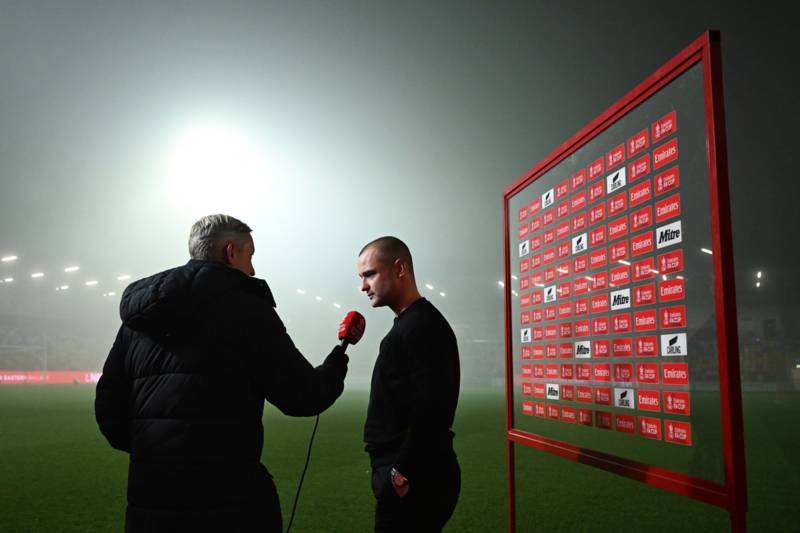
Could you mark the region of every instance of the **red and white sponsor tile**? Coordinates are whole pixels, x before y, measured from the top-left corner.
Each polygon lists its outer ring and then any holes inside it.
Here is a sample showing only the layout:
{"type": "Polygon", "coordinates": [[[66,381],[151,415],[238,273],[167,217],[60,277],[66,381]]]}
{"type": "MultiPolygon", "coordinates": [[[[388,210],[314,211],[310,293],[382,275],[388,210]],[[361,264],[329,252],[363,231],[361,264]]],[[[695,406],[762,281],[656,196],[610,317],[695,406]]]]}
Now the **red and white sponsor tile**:
{"type": "Polygon", "coordinates": [[[528,290],[530,287],[530,277],[526,276],[522,276],[524,277],[519,278],[518,284],[520,292],[521,291],[528,290]]]}
{"type": "Polygon", "coordinates": [[[617,266],[610,269],[610,285],[613,287],[617,287],[625,285],[630,283],[630,266],[622,264],[617,266]]]}
{"type": "Polygon", "coordinates": [[[558,334],[558,327],[554,324],[549,324],[544,326],[544,339],[548,340],[552,340],[557,338],[558,334]]]}
{"type": "MultiPolygon", "coordinates": [[[[591,364],[577,363],[575,366],[576,376],[576,380],[587,381],[591,380],[591,364]]],[[[578,387],[578,400],[581,401],[581,387],[578,387]]],[[[588,390],[591,390],[590,386],[588,390]]]]}
{"type": "Polygon", "coordinates": [[[625,148],[624,144],[622,144],[607,152],[605,160],[606,166],[606,170],[610,170],[625,161],[625,148]]]}
{"type": "Polygon", "coordinates": [[[560,324],[559,325],[559,338],[563,339],[572,337],[572,332],[573,328],[572,326],[572,322],[565,322],[560,324]]]}
{"type": "Polygon", "coordinates": [[[543,345],[539,344],[534,344],[532,347],[533,355],[533,359],[543,359],[545,354],[545,349],[543,345]]]}
{"type": "Polygon", "coordinates": [[[559,376],[559,364],[546,364],[545,367],[545,377],[548,379],[557,379],[559,376]]]}
{"type": "Polygon", "coordinates": [[[530,312],[526,311],[525,311],[521,313],[520,318],[520,323],[524,325],[530,324],[531,320],[531,316],[530,312]]]}
{"type": "Polygon", "coordinates": [[[603,411],[595,411],[595,424],[597,428],[612,430],[612,413],[603,411]]]}
{"type": "Polygon", "coordinates": [[[632,355],[632,339],[629,337],[618,337],[611,340],[612,346],[612,355],[615,357],[628,357],[632,355]]]}
{"type": "Polygon", "coordinates": [[[542,239],[543,245],[549,245],[555,242],[555,228],[551,228],[542,232],[542,239]]]}
{"type": "Polygon", "coordinates": [[[565,179],[557,184],[555,188],[556,198],[559,199],[567,195],[569,191],[569,179],[565,179]]]}
{"type": "Polygon", "coordinates": [[[588,259],[586,255],[584,255],[573,257],[573,272],[576,274],[586,272],[588,268],[588,259]]]}
{"type": "Polygon", "coordinates": [[[555,256],[555,247],[550,248],[546,249],[542,252],[542,262],[545,264],[549,264],[555,261],[556,257],[555,256]]]}
{"type": "Polygon", "coordinates": [[[600,203],[589,209],[589,221],[590,225],[603,221],[606,217],[605,203],[600,203]]]}
{"type": "Polygon", "coordinates": [[[653,252],[654,247],[653,231],[646,231],[631,238],[631,253],[633,257],[653,252]]]}
{"type": "Polygon", "coordinates": [[[593,426],[592,413],[592,409],[578,409],[578,424],[589,426],[593,426]]]}
{"type": "Polygon", "coordinates": [[[545,226],[553,223],[555,218],[555,214],[553,209],[551,208],[546,210],[545,210],[542,215],[542,225],[545,226]]]}
{"type": "Polygon", "coordinates": [[[600,405],[611,405],[611,389],[608,387],[595,387],[594,391],[595,399],[595,404],[600,405]]]}
{"type": "Polygon", "coordinates": [[[526,205],[519,209],[518,214],[518,221],[522,221],[526,219],[528,215],[528,206],[526,205]]]}
{"type": "Polygon", "coordinates": [[[544,269],[543,274],[544,283],[549,284],[556,280],[556,267],[552,266],[544,269]]]}
{"type": "Polygon", "coordinates": [[[540,234],[536,234],[531,237],[530,242],[531,250],[534,251],[538,250],[542,245],[542,235],[540,234]]]}
{"type": "Polygon", "coordinates": [[[592,275],[591,287],[593,291],[608,289],[608,271],[600,271],[602,272],[597,272],[592,275]]]}
{"type": "Polygon", "coordinates": [[[587,226],[587,215],[585,211],[575,215],[571,219],[571,228],[572,232],[578,232],[585,229],[587,226]]]}
{"type": "Polygon", "coordinates": [[[628,231],[628,219],[626,216],[622,216],[608,223],[608,237],[610,241],[612,241],[620,237],[627,235],[628,231]]]}
{"type": "Polygon", "coordinates": [[[605,194],[605,185],[603,181],[599,181],[589,185],[588,190],[588,199],[589,203],[592,203],[603,197],[605,194]]]}
{"type": "Polygon", "coordinates": [[[590,247],[598,246],[606,242],[606,227],[603,223],[589,232],[589,243],[590,247]]]}
{"type": "Polygon", "coordinates": [[[637,383],[644,384],[659,384],[660,370],[658,363],[640,363],[636,365],[637,378],[637,383]]]}
{"type": "Polygon", "coordinates": [[[632,415],[628,415],[619,413],[615,413],[615,423],[616,431],[619,432],[629,434],[635,434],[636,428],[635,417],[632,415]]]}
{"type": "Polygon", "coordinates": [[[643,357],[658,356],[658,337],[653,335],[649,335],[647,336],[641,336],[635,339],[636,356],[643,357]]]}
{"type": "Polygon", "coordinates": [[[653,144],[676,132],[677,130],[677,126],[676,111],[672,111],[652,124],[652,134],[653,144]]]}
{"type": "Polygon", "coordinates": [[[649,283],[633,287],[634,306],[642,306],[651,305],[656,302],[655,291],[655,283],[649,283]]]}
{"type": "Polygon", "coordinates": [[[653,191],[650,179],[647,179],[631,187],[629,191],[629,207],[631,208],[651,200],[653,195],[653,191]]]}
{"type": "Polygon", "coordinates": [[[683,250],[679,249],[658,255],[658,267],[661,274],[666,274],[683,271],[684,266],[684,261],[683,250]]]}
{"type": "Polygon", "coordinates": [[[557,257],[560,259],[570,256],[570,241],[566,241],[561,243],[557,245],[557,257]]]}
{"type": "Polygon", "coordinates": [[[639,435],[646,438],[656,440],[661,440],[662,435],[661,428],[661,419],[650,417],[639,416],[638,419],[639,431],[639,435]]]}
{"type": "Polygon", "coordinates": [[[519,271],[520,273],[524,273],[530,270],[531,266],[530,267],[531,263],[530,259],[526,258],[526,259],[521,260],[519,264],[519,271]]]}
{"type": "Polygon", "coordinates": [[[566,220],[556,225],[555,231],[555,238],[559,240],[569,236],[570,232],[570,222],[566,220]]]}
{"type": "Polygon", "coordinates": [[[534,286],[541,287],[543,283],[543,273],[540,271],[536,271],[538,272],[534,272],[531,276],[531,282],[534,286]]]}
{"type": "Polygon", "coordinates": [[[577,172],[571,176],[570,180],[571,184],[571,190],[576,190],[582,187],[586,184],[586,173],[585,169],[582,169],[577,172]]]}
{"type": "Polygon", "coordinates": [[[574,379],[574,366],[570,364],[561,364],[560,367],[560,375],[561,379],[566,380],[570,380],[574,379]]]}
{"type": "Polygon", "coordinates": [[[556,219],[561,219],[569,214],[569,201],[565,199],[557,204],[556,209],[556,219]]]}
{"type": "Polygon", "coordinates": [[[611,373],[610,364],[606,363],[597,363],[593,365],[593,380],[596,382],[610,382],[611,378],[611,373]]]}
{"type": "Polygon", "coordinates": [[[627,140],[627,148],[628,158],[632,157],[648,148],[649,146],[649,140],[648,129],[646,128],[627,140]]]}
{"type": "Polygon", "coordinates": [[[612,332],[616,334],[617,333],[626,333],[632,331],[631,317],[630,313],[619,313],[619,314],[612,315],[611,325],[612,323],[612,332]]]}
{"type": "Polygon", "coordinates": [[[593,340],[594,353],[594,357],[609,357],[610,351],[610,340],[593,340]]]}
{"type": "Polygon", "coordinates": [[[656,223],[660,223],[669,219],[679,216],[681,212],[680,193],[676,193],[655,203],[655,217],[656,223]]]}
{"type": "Polygon", "coordinates": [[[520,307],[528,307],[531,305],[531,301],[532,299],[530,294],[522,294],[520,298],[520,307]]]}
{"type": "Polygon", "coordinates": [[[533,402],[525,400],[526,401],[522,401],[522,414],[532,416],[534,411],[533,406],[533,402]]]}
{"type": "Polygon", "coordinates": [[[635,211],[630,214],[630,221],[631,231],[637,231],[651,225],[653,223],[652,208],[649,204],[635,211]]]}
{"type": "Polygon", "coordinates": [[[671,443],[689,446],[692,444],[691,425],[689,422],[685,422],[672,420],[664,420],[664,441],[671,443]]]}
{"type": "Polygon", "coordinates": [[[591,303],[591,313],[599,313],[608,312],[609,308],[609,295],[606,293],[601,294],[591,295],[590,299],[591,303]]]}
{"type": "Polygon", "coordinates": [[[678,147],[677,138],[674,138],[653,150],[653,168],[656,170],[673,162],[678,159],[678,147]]]}
{"type": "MultiPolygon", "coordinates": [[[[529,296],[529,303],[533,305],[539,305],[543,303],[543,292],[540,288],[532,291],[529,296]]],[[[525,295],[520,298],[524,301],[525,295]]]]}
{"type": "Polygon", "coordinates": [[[572,343],[560,343],[559,346],[559,358],[573,358],[573,347],[572,343]]]}
{"type": "Polygon", "coordinates": [[[690,397],[689,392],[679,391],[664,391],[664,403],[663,408],[665,413],[684,415],[690,415],[691,411],[690,404],[690,397]]]}
{"type": "Polygon", "coordinates": [[[532,365],[528,364],[523,364],[521,368],[522,378],[524,379],[526,378],[530,379],[532,376],[532,365]]]}
{"type": "Polygon", "coordinates": [[[576,408],[569,406],[561,406],[561,421],[567,423],[575,424],[577,420],[576,408]]]}
{"type": "Polygon", "coordinates": [[[587,298],[583,298],[573,300],[573,313],[577,316],[584,315],[588,314],[589,310],[589,302],[587,298]]]}
{"type": "Polygon", "coordinates": [[[606,266],[608,263],[608,251],[606,247],[601,247],[591,251],[589,255],[589,266],[590,270],[594,270],[606,266]]]}
{"type": "Polygon", "coordinates": [[[674,279],[662,280],[659,284],[659,300],[662,302],[666,302],[680,300],[685,297],[685,280],[678,278],[672,278],[674,279]]]}
{"type": "Polygon", "coordinates": [[[580,277],[573,280],[573,295],[580,295],[587,294],[589,290],[589,281],[584,277],[580,277]]]}
{"type": "Polygon", "coordinates": [[[636,311],[634,313],[634,331],[649,331],[657,329],[656,310],[651,308],[650,310],[636,311]]]}
{"type": "Polygon", "coordinates": [[[610,255],[610,259],[611,263],[626,259],[628,258],[629,242],[627,239],[623,239],[614,243],[609,246],[610,255]]]}
{"type": "Polygon", "coordinates": [[[608,335],[609,331],[609,319],[606,315],[601,317],[595,317],[591,319],[591,325],[592,335],[608,335]]]}
{"type": "Polygon", "coordinates": [[[530,232],[533,233],[540,230],[542,226],[542,221],[541,216],[537,216],[530,221],[530,232]]]}
{"type": "Polygon", "coordinates": [[[526,222],[526,224],[524,224],[519,227],[518,236],[519,239],[525,239],[529,233],[529,226],[526,222]]]}
{"type": "Polygon", "coordinates": [[[558,405],[554,404],[547,404],[547,418],[555,420],[559,420],[560,416],[560,410],[558,405]]]}
{"type": "Polygon", "coordinates": [[[628,179],[631,184],[649,173],[651,169],[650,164],[650,154],[645,154],[628,165],[628,179]]]}
{"type": "Polygon", "coordinates": [[[654,258],[652,257],[648,257],[632,263],[631,267],[633,283],[649,279],[654,276],[655,267],[654,258]]]}
{"type": "Polygon", "coordinates": [[[580,385],[576,387],[577,391],[576,398],[578,402],[585,403],[593,403],[593,392],[592,387],[588,386],[580,386],[580,385]]]}
{"type": "Polygon", "coordinates": [[[590,335],[590,324],[588,318],[583,320],[576,320],[574,323],[574,335],[577,337],[584,337],[590,335]]]}
{"type": "Polygon", "coordinates": [[[566,282],[559,283],[557,287],[557,292],[560,298],[569,298],[571,294],[571,282],[565,281],[566,282]]]}
{"type": "Polygon", "coordinates": [[[538,198],[532,202],[529,207],[529,215],[534,215],[538,213],[541,209],[541,198],[538,198]]]}
{"type": "Polygon", "coordinates": [[[608,199],[607,203],[608,211],[608,216],[613,216],[626,210],[627,208],[627,195],[624,191],[608,199]]]}
{"type": "Polygon", "coordinates": [[[558,345],[556,344],[548,344],[546,345],[545,346],[545,357],[549,359],[553,359],[557,358],[558,354],[558,345]]]}
{"type": "Polygon", "coordinates": [[[662,371],[661,376],[663,385],[688,385],[689,381],[689,376],[688,363],[663,363],[661,369],[662,371]]]}
{"type": "Polygon", "coordinates": [[[525,396],[532,396],[533,392],[533,388],[531,383],[527,382],[523,382],[522,385],[522,395],[525,396]]]}
{"type": "Polygon", "coordinates": [[[686,310],[685,305],[675,305],[677,306],[664,307],[659,310],[660,322],[660,327],[664,329],[675,328],[682,328],[686,326],[686,310]]]}
{"type": "Polygon", "coordinates": [[[633,380],[633,365],[629,363],[619,363],[613,365],[614,381],[618,383],[631,383],[633,380]]]}
{"type": "Polygon", "coordinates": [[[532,358],[532,346],[528,345],[523,345],[522,348],[521,353],[521,357],[523,360],[532,358]]]}
{"type": "Polygon", "coordinates": [[[599,158],[591,163],[588,167],[588,176],[590,181],[600,176],[604,171],[604,164],[603,157],[599,157],[599,158]]]}
{"type": "Polygon", "coordinates": [[[642,411],[661,412],[661,398],[659,390],[645,389],[637,389],[637,409],[642,411]]]}
{"type": "Polygon", "coordinates": [[[545,417],[546,411],[546,407],[545,403],[541,402],[534,402],[534,415],[538,417],[545,417]]]}
{"type": "Polygon", "coordinates": [[[655,193],[657,196],[676,189],[680,186],[680,179],[679,168],[677,165],[656,175],[654,179],[655,193]]]}
{"type": "Polygon", "coordinates": [[[558,319],[570,318],[572,315],[572,304],[568,301],[566,302],[559,302],[558,307],[558,319]]]}
{"type": "Polygon", "coordinates": [[[533,374],[533,378],[536,379],[544,379],[545,375],[545,365],[539,364],[534,364],[532,367],[533,374]]]}
{"type": "Polygon", "coordinates": [[[540,327],[535,327],[533,328],[532,329],[532,337],[534,341],[539,341],[543,340],[544,336],[544,328],[540,327]]]}
{"type": "Polygon", "coordinates": [[[575,401],[575,389],[574,385],[561,384],[561,399],[565,401],[575,401]]]}
{"type": "Polygon", "coordinates": [[[574,213],[585,207],[587,203],[587,195],[586,190],[582,190],[573,194],[570,199],[570,209],[572,213],[574,213]]]}

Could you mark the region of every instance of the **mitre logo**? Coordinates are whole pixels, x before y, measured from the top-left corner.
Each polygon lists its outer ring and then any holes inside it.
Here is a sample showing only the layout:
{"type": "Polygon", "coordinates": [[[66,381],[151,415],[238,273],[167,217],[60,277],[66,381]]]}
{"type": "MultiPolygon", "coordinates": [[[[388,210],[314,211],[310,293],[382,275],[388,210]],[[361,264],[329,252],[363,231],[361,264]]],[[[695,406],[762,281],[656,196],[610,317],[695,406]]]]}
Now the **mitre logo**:
{"type": "Polygon", "coordinates": [[[574,343],[575,354],[575,358],[591,358],[591,341],[579,341],[574,343]]]}
{"type": "Polygon", "coordinates": [[[557,400],[560,398],[559,389],[559,384],[547,384],[547,391],[546,398],[552,400],[557,400]]]}
{"type": "Polygon", "coordinates": [[[660,227],[656,230],[657,238],[656,248],[660,249],[682,242],[682,235],[681,220],[660,227]]]}
{"type": "Polygon", "coordinates": [[[626,309],[630,307],[631,301],[630,293],[630,289],[623,289],[611,293],[611,310],[626,309]]]}

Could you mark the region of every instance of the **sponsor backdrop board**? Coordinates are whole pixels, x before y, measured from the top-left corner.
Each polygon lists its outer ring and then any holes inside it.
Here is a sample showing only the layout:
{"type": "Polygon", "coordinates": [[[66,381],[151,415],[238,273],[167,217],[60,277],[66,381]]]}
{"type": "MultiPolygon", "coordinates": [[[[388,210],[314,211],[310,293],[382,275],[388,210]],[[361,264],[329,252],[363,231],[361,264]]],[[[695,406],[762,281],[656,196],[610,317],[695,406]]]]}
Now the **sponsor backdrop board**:
{"type": "Polygon", "coordinates": [[[664,476],[660,486],[730,508],[733,476],[729,461],[735,453],[731,432],[741,432],[740,393],[737,374],[731,387],[731,359],[737,359],[730,246],[721,245],[730,235],[726,179],[720,176],[724,163],[720,95],[715,119],[711,61],[715,33],[708,33],[510,187],[505,193],[507,370],[509,440],[565,455],[638,479],[646,472],[664,476]]]}

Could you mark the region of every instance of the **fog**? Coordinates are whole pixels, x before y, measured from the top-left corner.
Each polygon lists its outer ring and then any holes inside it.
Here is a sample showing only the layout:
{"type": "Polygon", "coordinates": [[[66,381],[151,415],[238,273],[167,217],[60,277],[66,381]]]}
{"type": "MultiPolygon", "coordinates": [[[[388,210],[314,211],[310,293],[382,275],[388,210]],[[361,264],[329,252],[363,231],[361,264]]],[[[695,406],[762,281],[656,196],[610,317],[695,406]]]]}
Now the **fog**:
{"type": "Polygon", "coordinates": [[[368,319],[364,341],[351,349],[350,384],[365,383],[393,315],[389,309],[372,309],[359,290],[354,261],[362,245],[380,235],[397,235],[410,246],[421,291],[446,315],[457,334],[466,386],[501,386],[504,352],[501,280],[503,276],[502,190],[707,29],[721,29],[724,71],[738,305],[744,347],[772,333],[784,358],[765,380],[789,385],[797,353],[797,239],[792,230],[797,192],[794,130],[797,44],[790,40],[790,21],[769,4],[747,10],[724,3],[564,2],[485,3],[291,2],[2,2],[0,14],[0,256],[18,259],[0,263],[0,292],[0,369],[100,369],[119,325],[119,297],[128,282],[186,262],[189,226],[202,215],[224,211],[254,228],[256,273],[269,282],[291,336],[311,361],[319,363],[334,344],[338,322],[348,309],[360,310],[368,319]],[[762,285],[756,289],[753,274],[763,271],[762,285]]]}

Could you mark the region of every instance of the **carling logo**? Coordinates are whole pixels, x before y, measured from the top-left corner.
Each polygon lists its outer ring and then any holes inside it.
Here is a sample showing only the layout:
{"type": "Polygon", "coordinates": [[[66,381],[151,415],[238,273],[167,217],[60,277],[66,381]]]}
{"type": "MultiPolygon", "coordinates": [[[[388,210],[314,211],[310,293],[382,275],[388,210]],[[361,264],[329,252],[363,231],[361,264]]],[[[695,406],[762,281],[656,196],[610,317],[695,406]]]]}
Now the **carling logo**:
{"type": "Polygon", "coordinates": [[[548,383],[546,386],[547,393],[546,394],[546,398],[550,400],[560,400],[559,388],[559,384],[554,384],[548,383]]]}
{"type": "Polygon", "coordinates": [[[522,328],[520,332],[520,341],[523,343],[530,343],[531,341],[531,328],[522,328]]]}
{"type": "Polygon", "coordinates": [[[557,298],[557,293],[555,284],[544,288],[544,302],[547,303],[555,302],[557,298]]]}
{"type": "Polygon", "coordinates": [[[624,289],[611,292],[611,311],[622,309],[626,309],[631,307],[631,302],[630,289],[624,289]]]}
{"type": "Polygon", "coordinates": [[[552,188],[547,191],[542,195],[541,200],[541,207],[544,209],[552,205],[555,201],[554,192],[552,188]]]}
{"type": "Polygon", "coordinates": [[[618,170],[610,174],[606,178],[606,191],[608,195],[622,188],[627,184],[626,177],[626,169],[627,168],[623,167],[618,170]]]}
{"type": "Polygon", "coordinates": [[[687,347],[687,338],[685,333],[677,333],[673,334],[669,334],[661,335],[661,356],[685,356],[688,354],[687,347]]]}
{"type": "Polygon", "coordinates": [[[574,348],[575,358],[590,358],[592,354],[591,345],[591,341],[585,340],[587,341],[578,341],[574,343],[574,348]]]}
{"type": "Polygon", "coordinates": [[[660,249],[682,242],[682,236],[681,221],[679,220],[672,223],[660,227],[656,229],[657,238],[657,248],[660,249]]]}
{"type": "Polygon", "coordinates": [[[632,409],[634,408],[634,393],[633,389],[629,388],[614,388],[615,403],[615,407],[619,408],[632,409]]]}
{"type": "Polygon", "coordinates": [[[522,242],[518,244],[519,252],[519,257],[523,257],[528,255],[530,252],[530,248],[529,243],[527,240],[522,242]]]}
{"type": "Polygon", "coordinates": [[[583,233],[572,238],[572,254],[574,255],[583,252],[587,250],[587,233],[583,233]]]}

